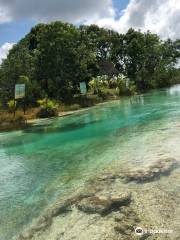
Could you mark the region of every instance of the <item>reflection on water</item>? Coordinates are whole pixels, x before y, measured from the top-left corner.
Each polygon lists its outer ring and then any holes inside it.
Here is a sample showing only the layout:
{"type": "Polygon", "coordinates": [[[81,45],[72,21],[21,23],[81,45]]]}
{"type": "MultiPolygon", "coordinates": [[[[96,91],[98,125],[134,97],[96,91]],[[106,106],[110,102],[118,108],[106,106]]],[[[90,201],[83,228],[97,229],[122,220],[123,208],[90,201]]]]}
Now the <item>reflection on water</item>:
{"type": "Polygon", "coordinates": [[[75,122],[67,124],[63,126],[55,126],[43,125],[43,127],[38,126],[38,125],[31,128],[28,128],[23,131],[25,132],[34,133],[38,134],[41,133],[48,134],[46,133],[51,133],[56,132],[54,133],[61,132],[66,132],[71,131],[85,127],[88,124],[94,124],[98,121],[91,121],[87,123],[85,122],[79,122],[75,123],[75,122]]]}
{"type": "Polygon", "coordinates": [[[33,218],[38,216],[43,209],[51,202],[71,189],[76,188],[82,184],[88,178],[104,167],[109,165],[112,161],[119,161],[123,164],[133,164],[142,163],[150,153],[156,155],[155,149],[160,154],[166,151],[171,151],[171,146],[175,147],[172,143],[165,147],[162,143],[167,140],[166,131],[170,127],[166,125],[175,122],[180,118],[180,86],[176,87],[166,91],[154,91],[146,95],[134,96],[130,98],[124,98],[119,101],[113,101],[91,109],[79,114],[73,115],[63,118],[52,120],[25,130],[0,134],[0,227],[0,240],[10,240],[12,236],[19,232],[25,225],[31,222],[33,218]]]}
{"type": "Polygon", "coordinates": [[[138,95],[136,96],[132,96],[130,99],[130,103],[133,104],[140,104],[144,105],[144,96],[142,95],[138,95]]]}
{"type": "Polygon", "coordinates": [[[168,91],[171,95],[178,94],[180,93],[180,85],[176,85],[174,86],[169,89],[168,90],[168,91]]]}

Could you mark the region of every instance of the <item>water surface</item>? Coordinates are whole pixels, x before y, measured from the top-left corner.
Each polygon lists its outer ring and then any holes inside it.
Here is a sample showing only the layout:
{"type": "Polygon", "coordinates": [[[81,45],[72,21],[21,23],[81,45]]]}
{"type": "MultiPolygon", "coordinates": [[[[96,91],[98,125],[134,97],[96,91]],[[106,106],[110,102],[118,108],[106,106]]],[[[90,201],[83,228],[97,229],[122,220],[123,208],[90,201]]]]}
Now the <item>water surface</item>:
{"type": "Polygon", "coordinates": [[[178,129],[178,123],[180,119],[180,87],[176,86],[171,89],[151,92],[145,95],[136,96],[124,98],[119,101],[114,101],[103,104],[86,111],[66,117],[53,120],[47,120],[30,128],[19,131],[0,133],[0,240],[9,240],[17,234],[35,218],[40,215],[43,210],[58,197],[83,184],[87,179],[98,171],[117,161],[121,164],[140,165],[149,161],[149,156],[156,159],[158,155],[168,154],[173,155],[176,149],[178,152],[178,144],[171,139],[177,134],[173,129],[174,124],[178,129]],[[166,129],[172,129],[167,135],[166,129]]]}

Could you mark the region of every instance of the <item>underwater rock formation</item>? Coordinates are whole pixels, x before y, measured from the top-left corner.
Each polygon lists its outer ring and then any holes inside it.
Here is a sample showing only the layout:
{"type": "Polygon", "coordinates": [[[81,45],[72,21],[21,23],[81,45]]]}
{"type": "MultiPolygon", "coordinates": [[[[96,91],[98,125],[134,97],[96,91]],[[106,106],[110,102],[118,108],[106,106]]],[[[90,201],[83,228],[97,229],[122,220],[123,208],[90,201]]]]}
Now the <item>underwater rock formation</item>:
{"type": "Polygon", "coordinates": [[[156,162],[153,164],[144,168],[137,169],[124,171],[120,172],[122,171],[114,170],[116,171],[108,173],[104,173],[99,176],[98,176],[97,180],[103,183],[110,184],[114,184],[112,183],[116,181],[116,179],[121,179],[126,183],[133,181],[138,183],[142,183],[148,181],[152,181],[164,175],[168,175],[177,167],[179,167],[179,165],[175,158],[167,158],[165,159],[161,159],[156,162]]]}
{"type": "Polygon", "coordinates": [[[111,203],[110,199],[109,199],[105,197],[101,197],[94,196],[86,198],[85,198],[80,201],[81,202],[77,204],[78,209],[84,212],[89,213],[95,213],[104,214],[109,211],[109,210],[111,207],[111,203]]]}
{"type": "Polygon", "coordinates": [[[122,194],[111,196],[93,196],[82,199],[77,205],[78,209],[84,212],[89,213],[97,213],[102,215],[110,212],[119,207],[123,205],[127,205],[130,202],[131,198],[131,194],[129,193],[122,193],[122,194]]]}
{"type": "Polygon", "coordinates": [[[36,233],[44,230],[51,225],[53,217],[66,213],[71,210],[71,206],[75,206],[80,210],[87,213],[97,213],[101,215],[108,213],[121,206],[127,205],[130,202],[131,198],[131,194],[129,193],[121,193],[123,194],[108,196],[110,195],[104,195],[100,196],[92,194],[80,194],[68,199],[63,202],[59,203],[58,202],[46,211],[37,221],[34,225],[23,233],[18,236],[17,240],[22,240],[31,239],[34,235],[36,233]]]}
{"type": "Polygon", "coordinates": [[[148,167],[146,168],[148,169],[140,169],[131,171],[126,173],[122,178],[124,178],[126,182],[134,181],[140,183],[142,183],[146,181],[151,181],[163,175],[167,175],[170,174],[173,169],[178,166],[178,164],[176,160],[172,158],[168,158],[166,159],[162,159],[158,161],[152,165],[148,167]]]}
{"type": "MultiPolygon", "coordinates": [[[[128,191],[124,190],[124,194],[116,188],[114,188],[117,179],[126,183],[133,181],[137,183],[143,183],[147,181],[152,181],[164,175],[170,174],[175,168],[179,166],[177,161],[172,158],[168,158],[159,160],[151,165],[141,169],[131,170],[124,172],[119,171],[118,168],[114,171],[110,171],[97,176],[97,177],[87,182],[86,186],[80,192],[75,194],[70,198],[56,202],[56,203],[46,211],[44,213],[36,222],[33,226],[20,235],[16,240],[25,240],[30,239],[38,232],[43,231],[49,227],[52,223],[52,218],[62,214],[67,214],[75,208],[87,214],[98,214],[100,218],[101,216],[104,217],[108,214],[117,214],[115,221],[114,231],[118,234],[123,236],[127,236],[127,239],[133,239],[134,229],[130,226],[135,226],[140,220],[135,212],[133,213],[131,204],[131,195],[128,191]]],[[[143,239],[145,239],[149,236],[143,236],[143,239]]]]}

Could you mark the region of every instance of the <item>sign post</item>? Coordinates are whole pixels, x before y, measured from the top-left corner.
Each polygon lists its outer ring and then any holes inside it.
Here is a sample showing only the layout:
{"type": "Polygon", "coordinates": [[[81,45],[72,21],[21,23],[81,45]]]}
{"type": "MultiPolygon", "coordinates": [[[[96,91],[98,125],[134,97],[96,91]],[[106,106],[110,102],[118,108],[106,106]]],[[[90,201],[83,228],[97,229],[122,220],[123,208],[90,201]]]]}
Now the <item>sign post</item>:
{"type": "Polygon", "coordinates": [[[80,82],[80,88],[81,94],[86,94],[87,92],[86,82],[80,82]]]}
{"type": "MultiPolygon", "coordinates": [[[[25,84],[16,84],[15,87],[14,100],[14,104],[16,104],[16,100],[20,99],[25,98],[25,88],[25,84]]],[[[24,100],[24,115],[25,113],[25,99],[24,100]]],[[[15,116],[15,111],[14,114],[15,116]]]]}
{"type": "Polygon", "coordinates": [[[15,87],[15,100],[20,99],[25,97],[25,84],[16,84],[15,87]]]}

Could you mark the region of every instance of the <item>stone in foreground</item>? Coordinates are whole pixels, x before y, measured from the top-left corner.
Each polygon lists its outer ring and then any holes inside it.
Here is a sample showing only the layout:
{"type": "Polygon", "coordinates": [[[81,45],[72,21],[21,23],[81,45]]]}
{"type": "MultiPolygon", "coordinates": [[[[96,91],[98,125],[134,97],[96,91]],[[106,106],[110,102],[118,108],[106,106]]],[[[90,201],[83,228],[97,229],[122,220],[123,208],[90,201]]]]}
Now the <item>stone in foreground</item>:
{"type": "Polygon", "coordinates": [[[89,213],[97,213],[101,215],[106,214],[121,206],[126,205],[130,202],[131,196],[129,193],[123,193],[119,195],[109,196],[93,196],[82,199],[77,205],[78,209],[84,212],[89,213]]]}
{"type": "Polygon", "coordinates": [[[129,172],[122,177],[128,182],[133,181],[141,183],[141,182],[150,181],[155,180],[153,179],[163,175],[167,175],[170,174],[173,169],[178,166],[178,164],[176,160],[172,158],[166,158],[168,159],[163,159],[158,161],[146,169],[141,169],[129,172]]]}

